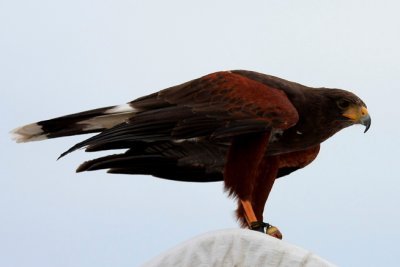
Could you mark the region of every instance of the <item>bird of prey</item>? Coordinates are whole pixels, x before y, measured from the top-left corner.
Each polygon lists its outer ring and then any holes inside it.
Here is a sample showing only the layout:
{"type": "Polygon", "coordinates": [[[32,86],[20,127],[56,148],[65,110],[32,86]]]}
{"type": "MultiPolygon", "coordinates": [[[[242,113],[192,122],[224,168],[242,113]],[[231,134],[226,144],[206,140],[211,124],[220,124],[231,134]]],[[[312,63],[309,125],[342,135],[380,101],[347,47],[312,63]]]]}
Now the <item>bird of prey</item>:
{"type": "Polygon", "coordinates": [[[316,158],[322,142],[344,128],[356,124],[365,125],[365,132],[369,129],[371,122],[365,103],[353,93],[341,89],[313,88],[272,76],[245,70],[217,72],[137,99],[122,105],[106,107],[33,123],[16,129],[12,132],[17,143],[81,134],[93,133],[97,134],[73,146],[65,152],[60,157],[81,148],[89,152],[114,149],[126,149],[123,153],[106,156],[85,162],[78,167],[77,172],[107,169],[109,173],[135,174],[143,174],[176,181],[203,182],[223,181],[227,193],[238,200],[237,217],[241,226],[267,233],[278,238],[283,237],[278,229],[263,222],[263,212],[266,201],[276,178],[282,177],[308,165],[316,158]]]}

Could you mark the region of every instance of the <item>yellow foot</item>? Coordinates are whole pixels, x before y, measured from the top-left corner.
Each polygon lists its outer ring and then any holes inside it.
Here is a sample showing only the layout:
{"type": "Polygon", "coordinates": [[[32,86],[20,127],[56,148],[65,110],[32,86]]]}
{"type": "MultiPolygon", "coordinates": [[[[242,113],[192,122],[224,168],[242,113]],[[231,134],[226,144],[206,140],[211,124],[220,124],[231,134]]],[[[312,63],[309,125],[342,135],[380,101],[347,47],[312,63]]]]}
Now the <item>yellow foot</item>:
{"type": "Polygon", "coordinates": [[[270,226],[266,228],[266,234],[267,234],[274,237],[279,239],[281,240],[283,236],[282,235],[282,234],[277,227],[273,226],[270,225],[270,226]]]}

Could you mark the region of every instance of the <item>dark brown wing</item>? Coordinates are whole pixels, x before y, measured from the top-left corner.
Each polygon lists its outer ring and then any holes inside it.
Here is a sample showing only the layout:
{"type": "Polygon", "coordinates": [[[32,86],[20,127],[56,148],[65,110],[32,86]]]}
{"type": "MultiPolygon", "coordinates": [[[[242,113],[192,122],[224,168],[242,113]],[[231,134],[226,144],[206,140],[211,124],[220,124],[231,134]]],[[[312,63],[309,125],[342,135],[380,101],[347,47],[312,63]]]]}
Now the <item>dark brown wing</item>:
{"type": "Polygon", "coordinates": [[[219,142],[228,138],[245,134],[270,131],[274,129],[286,129],[294,125],[298,119],[298,113],[286,96],[284,92],[235,73],[227,72],[217,72],[178,86],[172,87],[131,102],[131,106],[138,111],[129,121],[118,125],[80,143],[65,152],[61,156],[80,148],[109,144],[108,148],[112,148],[112,144],[118,144],[138,140],[148,142],[175,140],[186,140],[191,138],[213,140],[219,142]]]}
{"type": "MultiPolygon", "coordinates": [[[[218,144],[205,141],[201,142],[182,141],[177,143],[170,141],[161,141],[149,143],[147,142],[135,141],[128,144],[132,147],[124,153],[103,157],[85,162],[78,168],[77,172],[105,169],[109,169],[109,173],[141,174],[152,175],[156,177],[172,180],[194,182],[211,182],[223,180],[223,167],[225,163],[225,157],[227,150],[227,144],[218,144]]],[[[126,142],[123,146],[127,146],[126,142]]],[[[98,147],[101,149],[106,147],[98,147]]]]}

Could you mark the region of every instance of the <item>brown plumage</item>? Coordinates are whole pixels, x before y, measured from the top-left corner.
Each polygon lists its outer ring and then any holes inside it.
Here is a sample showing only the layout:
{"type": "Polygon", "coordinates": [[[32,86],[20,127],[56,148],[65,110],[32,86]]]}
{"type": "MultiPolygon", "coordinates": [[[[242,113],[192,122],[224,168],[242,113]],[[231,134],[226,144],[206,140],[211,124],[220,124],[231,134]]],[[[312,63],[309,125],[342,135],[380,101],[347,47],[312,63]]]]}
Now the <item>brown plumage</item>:
{"type": "Polygon", "coordinates": [[[343,128],[357,123],[365,125],[367,131],[371,121],[364,103],[356,96],[350,92],[338,89],[312,88],[271,76],[254,72],[241,70],[215,73],[137,99],[125,105],[108,107],[79,113],[31,124],[14,130],[15,138],[18,142],[22,142],[87,133],[99,132],[100,133],[74,146],[62,154],[61,157],[79,148],[86,148],[86,152],[113,149],[128,149],[123,153],[99,158],[84,163],[78,168],[77,172],[106,169],[111,173],[146,174],[172,180],[199,182],[224,181],[226,189],[230,195],[238,198],[238,218],[243,226],[262,229],[264,225],[255,223],[263,220],[264,206],[275,179],[286,175],[311,163],[317,155],[322,142],[343,128]]]}

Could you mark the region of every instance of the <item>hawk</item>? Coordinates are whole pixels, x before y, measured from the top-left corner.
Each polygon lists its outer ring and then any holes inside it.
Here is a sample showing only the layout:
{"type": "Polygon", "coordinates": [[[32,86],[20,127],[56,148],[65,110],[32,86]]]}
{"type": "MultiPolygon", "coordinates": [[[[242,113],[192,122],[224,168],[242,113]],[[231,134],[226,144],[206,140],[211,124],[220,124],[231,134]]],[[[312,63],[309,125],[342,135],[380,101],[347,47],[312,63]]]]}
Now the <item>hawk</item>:
{"type": "Polygon", "coordinates": [[[59,157],[84,147],[89,152],[114,149],[126,149],[123,153],[101,157],[85,162],[78,167],[77,172],[107,169],[109,173],[132,174],[143,174],[171,180],[193,182],[206,182],[223,181],[227,193],[238,200],[237,217],[242,227],[264,232],[278,238],[283,237],[277,228],[263,222],[264,207],[276,178],[287,175],[310,164],[318,154],[321,143],[342,129],[355,124],[365,125],[365,132],[369,129],[371,122],[365,103],[353,93],[341,89],[313,88],[272,76],[245,70],[217,72],[137,99],[122,105],[106,107],[42,121],[17,128],[12,132],[17,142],[26,142],[73,135],[93,133],[97,134],[73,146],[59,157]]]}

